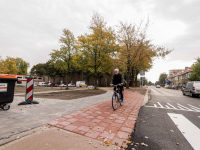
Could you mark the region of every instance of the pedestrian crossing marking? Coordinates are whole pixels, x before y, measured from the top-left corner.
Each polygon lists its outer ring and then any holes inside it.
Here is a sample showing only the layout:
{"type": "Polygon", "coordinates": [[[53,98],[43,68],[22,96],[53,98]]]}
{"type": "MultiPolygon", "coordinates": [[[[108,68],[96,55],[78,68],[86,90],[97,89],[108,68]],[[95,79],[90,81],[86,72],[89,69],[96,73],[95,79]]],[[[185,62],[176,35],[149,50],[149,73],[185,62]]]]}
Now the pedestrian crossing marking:
{"type": "Polygon", "coordinates": [[[187,104],[188,106],[187,107],[182,105],[178,103],[175,103],[178,105],[176,107],[169,103],[168,103],[165,105],[163,105],[159,102],[156,103],[152,106],[145,105],[144,107],[152,107],[156,108],[169,109],[179,110],[188,111],[200,112],[200,108],[197,107],[189,104],[187,104]]]}
{"type": "Polygon", "coordinates": [[[169,105],[173,108],[178,109],[172,105],[168,103],[167,104],[169,105]]]}
{"type": "Polygon", "coordinates": [[[178,103],[177,102],[178,105],[186,109],[191,111],[192,110],[188,108],[178,103]]]}
{"type": "Polygon", "coordinates": [[[161,108],[165,108],[158,102],[157,102],[160,106],[161,108]]]}
{"type": "Polygon", "coordinates": [[[167,108],[171,108],[169,106],[165,105],[167,108]]]}
{"type": "Polygon", "coordinates": [[[200,110],[200,108],[193,106],[189,104],[188,103],[189,106],[194,108],[198,110],[200,110]]]}
{"type": "Polygon", "coordinates": [[[168,113],[167,113],[173,122],[175,124],[176,124],[178,129],[179,129],[182,134],[190,144],[193,148],[195,150],[199,150],[200,146],[200,141],[199,143],[200,135],[200,129],[196,126],[189,120],[184,116],[182,114],[168,113]]]}

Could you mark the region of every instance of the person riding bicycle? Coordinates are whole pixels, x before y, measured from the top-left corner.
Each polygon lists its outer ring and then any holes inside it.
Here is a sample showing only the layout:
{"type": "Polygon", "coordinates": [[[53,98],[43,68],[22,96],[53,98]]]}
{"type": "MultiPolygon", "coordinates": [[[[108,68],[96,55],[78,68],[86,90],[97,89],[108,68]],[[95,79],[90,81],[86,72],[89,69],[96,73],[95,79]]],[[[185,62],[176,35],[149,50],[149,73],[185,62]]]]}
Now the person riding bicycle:
{"type": "MultiPolygon", "coordinates": [[[[112,84],[109,84],[112,85],[113,84],[116,85],[121,83],[122,86],[119,86],[120,90],[121,97],[122,99],[122,104],[124,102],[123,93],[123,89],[124,81],[123,77],[121,73],[119,73],[119,69],[115,69],[114,72],[115,73],[112,80],[112,84]]],[[[114,90],[116,90],[116,87],[114,87],[114,90]]]]}

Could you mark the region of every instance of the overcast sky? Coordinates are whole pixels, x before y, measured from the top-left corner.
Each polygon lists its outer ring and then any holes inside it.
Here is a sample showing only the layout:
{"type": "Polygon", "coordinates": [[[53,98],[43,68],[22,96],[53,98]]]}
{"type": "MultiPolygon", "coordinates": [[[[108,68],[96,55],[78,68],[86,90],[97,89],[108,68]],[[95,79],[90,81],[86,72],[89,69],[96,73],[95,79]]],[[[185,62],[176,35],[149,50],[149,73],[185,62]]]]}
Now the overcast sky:
{"type": "Polygon", "coordinates": [[[0,0],[0,54],[4,59],[6,56],[15,57],[19,57],[30,63],[30,67],[39,63],[45,63],[50,58],[49,55],[52,49],[59,49],[60,47],[59,39],[62,34],[62,30],[66,28],[72,31],[76,37],[87,32],[93,12],[97,12],[103,16],[108,25],[112,26],[116,25],[121,21],[134,22],[138,23],[141,19],[149,17],[152,23],[148,32],[150,39],[152,39],[154,44],[163,46],[169,49],[175,49],[165,60],[155,60],[153,68],[145,75],[149,80],[154,82],[158,80],[160,73],[164,72],[168,73],[169,69],[182,69],[186,66],[191,66],[194,61],[194,58],[200,57],[200,8],[199,10],[200,0],[143,0],[145,1],[137,0],[0,0]]]}

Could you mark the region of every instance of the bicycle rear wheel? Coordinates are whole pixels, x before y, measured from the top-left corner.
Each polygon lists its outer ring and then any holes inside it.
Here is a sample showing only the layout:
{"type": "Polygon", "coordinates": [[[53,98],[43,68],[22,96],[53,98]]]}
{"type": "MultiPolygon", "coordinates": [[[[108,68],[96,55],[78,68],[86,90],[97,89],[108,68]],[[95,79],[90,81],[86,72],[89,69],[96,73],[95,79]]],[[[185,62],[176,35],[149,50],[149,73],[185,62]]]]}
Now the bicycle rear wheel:
{"type": "MultiPolygon", "coordinates": [[[[121,107],[123,105],[121,95],[120,97],[120,101],[119,99],[120,105],[121,107]]],[[[122,92],[123,92],[123,91],[122,90],[122,92]]],[[[124,96],[124,93],[123,94],[124,96]]]]}
{"type": "Polygon", "coordinates": [[[118,106],[118,96],[115,94],[113,94],[112,99],[112,106],[114,110],[116,110],[118,106]]]}

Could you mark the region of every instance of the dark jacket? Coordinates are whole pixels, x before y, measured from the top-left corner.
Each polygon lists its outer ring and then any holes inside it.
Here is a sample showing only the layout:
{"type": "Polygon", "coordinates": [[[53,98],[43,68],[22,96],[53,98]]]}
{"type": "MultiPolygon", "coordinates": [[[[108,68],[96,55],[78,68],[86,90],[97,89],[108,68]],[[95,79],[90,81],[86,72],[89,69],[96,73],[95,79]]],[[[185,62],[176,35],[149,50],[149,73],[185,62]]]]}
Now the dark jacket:
{"type": "Polygon", "coordinates": [[[124,80],[122,74],[119,73],[118,75],[114,74],[112,81],[112,84],[116,85],[122,83],[124,83],[124,80]]]}

